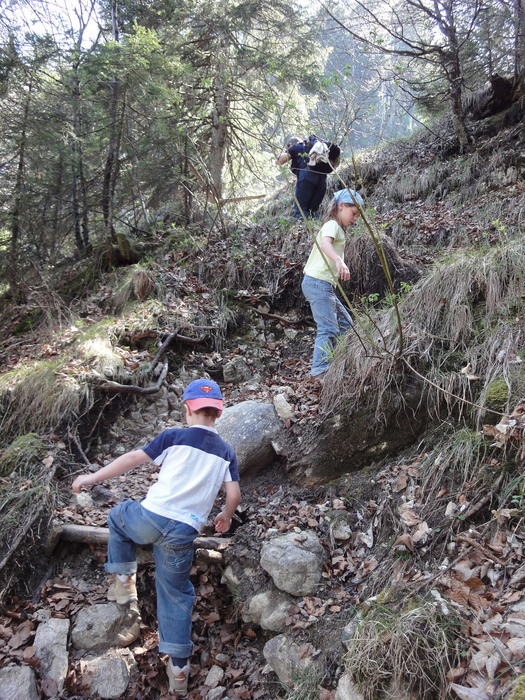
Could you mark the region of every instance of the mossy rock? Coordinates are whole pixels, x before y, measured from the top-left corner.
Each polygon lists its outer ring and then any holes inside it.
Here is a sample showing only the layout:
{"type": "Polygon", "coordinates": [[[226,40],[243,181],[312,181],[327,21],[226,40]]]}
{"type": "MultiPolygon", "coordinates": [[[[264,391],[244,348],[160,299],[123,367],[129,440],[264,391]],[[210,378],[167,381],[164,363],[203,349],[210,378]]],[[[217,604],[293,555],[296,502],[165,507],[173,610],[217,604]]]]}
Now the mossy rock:
{"type": "Polygon", "coordinates": [[[518,679],[513,689],[511,694],[508,698],[508,700],[525,700],[525,675],[521,675],[518,679]]]}
{"type": "Polygon", "coordinates": [[[504,378],[500,376],[491,382],[488,388],[486,396],[486,406],[490,409],[502,413],[504,412],[509,398],[509,390],[506,382],[504,378]]]}
{"type": "Polygon", "coordinates": [[[36,463],[40,464],[46,453],[46,448],[38,437],[33,432],[17,437],[7,448],[0,457],[0,476],[5,477],[15,471],[21,474],[26,474],[31,472],[31,465],[36,463]]]}

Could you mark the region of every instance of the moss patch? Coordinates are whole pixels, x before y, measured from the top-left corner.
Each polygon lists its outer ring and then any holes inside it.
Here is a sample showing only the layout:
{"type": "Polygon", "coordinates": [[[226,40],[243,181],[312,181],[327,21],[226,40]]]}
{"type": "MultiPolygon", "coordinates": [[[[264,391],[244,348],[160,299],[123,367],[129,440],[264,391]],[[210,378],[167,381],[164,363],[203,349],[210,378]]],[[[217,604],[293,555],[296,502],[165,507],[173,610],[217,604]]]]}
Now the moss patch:
{"type": "Polygon", "coordinates": [[[508,700],[525,700],[525,675],[522,675],[517,681],[510,696],[509,696],[508,700]]]}
{"type": "Polygon", "coordinates": [[[489,409],[504,413],[509,396],[509,389],[503,377],[498,377],[489,384],[486,396],[486,405],[489,409]]]}
{"type": "Polygon", "coordinates": [[[38,437],[33,432],[16,438],[3,453],[0,457],[0,476],[5,477],[15,471],[21,474],[27,474],[33,471],[30,466],[35,463],[40,463],[46,453],[46,449],[38,437]]]}

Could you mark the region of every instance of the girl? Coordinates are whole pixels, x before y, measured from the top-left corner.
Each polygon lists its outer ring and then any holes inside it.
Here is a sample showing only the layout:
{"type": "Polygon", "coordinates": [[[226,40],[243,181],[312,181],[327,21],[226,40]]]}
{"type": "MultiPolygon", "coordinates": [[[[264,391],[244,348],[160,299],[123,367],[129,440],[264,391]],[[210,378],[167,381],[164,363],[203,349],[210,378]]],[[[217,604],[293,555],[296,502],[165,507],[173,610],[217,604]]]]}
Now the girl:
{"type": "Polygon", "coordinates": [[[358,193],[351,189],[344,189],[336,192],[323,220],[323,225],[317,236],[317,243],[313,248],[304,269],[304,278],[302,284],[302,290],[311,307],[312,314],[317,326],[317,334],[314,347],[313,361],[310,372],[312,376],[321,381],[329,366],[330,353],[335,345],[337,338],[349,329],[352,324],[352,317],[336,296],[336,283],[338,278],[345,281],[350,279],[350,271],[344,262],[345,228],[354,224],[360,215],[360,208],[364,208],[364,201],[358,193]]]}

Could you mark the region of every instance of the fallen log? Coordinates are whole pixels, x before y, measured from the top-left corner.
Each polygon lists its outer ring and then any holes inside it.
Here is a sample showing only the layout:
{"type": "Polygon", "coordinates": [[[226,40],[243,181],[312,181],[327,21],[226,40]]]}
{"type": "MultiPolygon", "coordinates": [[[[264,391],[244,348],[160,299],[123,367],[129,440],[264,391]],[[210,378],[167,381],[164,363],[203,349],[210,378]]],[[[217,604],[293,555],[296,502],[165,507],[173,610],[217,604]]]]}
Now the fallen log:
{"type": "MultiPolygon", "coordinates": [[[[46,544],[45,552],[47,556],[51,555],[59,541],[76,542],[85,544],[100,545],[106,545],[109,537],[109,529],[102,527],[96,527],[63,523],[53,527],[49,533],[46,544]]],[[[193,543],[194,549],[220,550],[225,548],[231,543],[231,539],[219,537],[197,537],[193,543]]]]}

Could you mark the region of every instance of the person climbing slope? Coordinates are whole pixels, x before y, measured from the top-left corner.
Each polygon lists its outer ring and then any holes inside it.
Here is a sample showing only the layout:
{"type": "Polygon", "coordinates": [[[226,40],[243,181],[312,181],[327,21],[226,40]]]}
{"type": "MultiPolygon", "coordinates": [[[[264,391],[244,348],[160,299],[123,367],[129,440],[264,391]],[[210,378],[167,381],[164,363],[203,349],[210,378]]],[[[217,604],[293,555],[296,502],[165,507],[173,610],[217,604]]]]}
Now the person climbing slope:
{"type": "Polygon", "coordinates": [[[339,336],[346,332],[352,325],[352,317],[336,295],[336,284],[338,279],[345,281],[350,280],[350,271],[344,261],[345,229],[355,224],[360,215],[360,208],[364,208],[364,202],[360,194],[351,189],[343,189],[335,192],[323,220],[323,225],[317,235],[316,240],[304,269],[304,277],[302,283],[302,291],[309,303],[317,329],[312,363],[310,372],[313,377],[321,381],[329,366],[332,351],[339,336]]]}
{"type": "Polygon", "coordinates": [[[167,670],[170,691],[186,696],[190,669],[189,658],[193,649],[191,638],[191,619],[195,594],[190,575],[193,558],[193,542],[205,524],[221,486],[227,491],[224,509],[214,518],[215,530],[221,533],[228,532],[235,511],[240,501],[239,474],[234,449],[220,438],[214,426],[223,409],[223,400],[219,386],[209,379],[202,378],[189,383],[183,394],[188,429],[167,429],[143,448],[126,453],[94,473],[77,476],[71,488],[77,494],[83,488],[122,474],[144,463],[153,462],[161,467],[157,482],[150,487],[145,498],[140,501],[126,500],[111,509],[108,517],[109,535],[106,569],[114,577],[107,596],[110,601],[126,604],[137,600],[136,579],[136,545],[153,544],[157,601],[157,614],[160,640],[159,651],[169,655],[167,670]]]}

